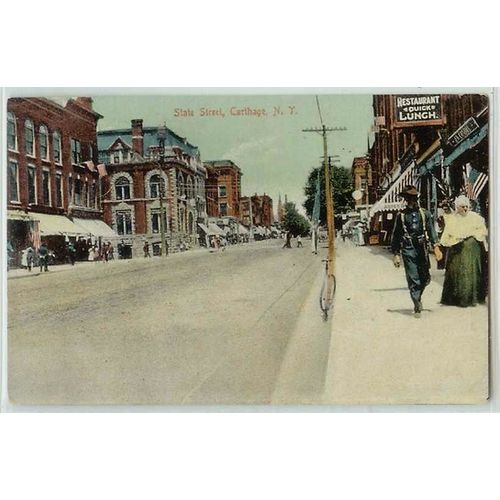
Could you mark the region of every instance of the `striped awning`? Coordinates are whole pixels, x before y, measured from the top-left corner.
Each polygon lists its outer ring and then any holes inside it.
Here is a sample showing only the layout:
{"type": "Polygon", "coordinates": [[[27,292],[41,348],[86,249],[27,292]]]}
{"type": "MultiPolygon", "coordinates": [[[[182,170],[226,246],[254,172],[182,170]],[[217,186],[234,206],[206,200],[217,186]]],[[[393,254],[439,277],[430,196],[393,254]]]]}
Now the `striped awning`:
{"type": "Polygon", "coordinates": [[[399,196],[403,188],[409,185],[416,185],[417,179],[415,164],[413,164],[407,168],[391,186],[381,199],[372,206],[369,212],[369,216],[372,217],[375,213],[383,211],[388,211],[401,210],[403,207],[403,200],[401,200],[399,196]]]}

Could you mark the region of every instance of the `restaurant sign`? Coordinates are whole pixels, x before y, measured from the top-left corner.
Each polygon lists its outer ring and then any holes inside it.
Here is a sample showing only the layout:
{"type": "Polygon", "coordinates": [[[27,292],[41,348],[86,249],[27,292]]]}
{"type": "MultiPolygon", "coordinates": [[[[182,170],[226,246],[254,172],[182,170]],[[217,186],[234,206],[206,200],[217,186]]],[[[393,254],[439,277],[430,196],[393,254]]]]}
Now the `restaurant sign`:
{"type": "Polygon", "coordinates": [[[442,95],[394,95],[395,127],[413,127],[418,126],[441,125],[444,123],[444,116],[442,106],[442,95]]]}
{"type": "Polygon", "coordinates": [[[476,120],[472,116],[458,129],[448,138],[447,143],[448,146],[455,147],[457,146],[474,132],[480,128],[476,120]]]}

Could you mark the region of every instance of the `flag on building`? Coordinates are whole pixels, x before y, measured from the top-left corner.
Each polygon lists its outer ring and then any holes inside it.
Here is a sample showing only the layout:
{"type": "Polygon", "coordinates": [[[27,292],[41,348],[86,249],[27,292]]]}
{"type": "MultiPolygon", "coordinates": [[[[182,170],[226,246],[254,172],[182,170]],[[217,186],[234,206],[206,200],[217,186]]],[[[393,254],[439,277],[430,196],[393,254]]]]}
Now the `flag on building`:
{"type": "Polygon", "coordinates": [[[99,171],[99,178],[107,176],[107,172],[106,169],[105,164],[98,164],[97,167],[98,173],[99,171]]]}
{"type": "Polygon", "coordinates": [[[467,178],[465,185],[465,190],[467,197],[471,200],[476,201],[488,181],[488,175],[478,171],[471,166],[467,178]]]}

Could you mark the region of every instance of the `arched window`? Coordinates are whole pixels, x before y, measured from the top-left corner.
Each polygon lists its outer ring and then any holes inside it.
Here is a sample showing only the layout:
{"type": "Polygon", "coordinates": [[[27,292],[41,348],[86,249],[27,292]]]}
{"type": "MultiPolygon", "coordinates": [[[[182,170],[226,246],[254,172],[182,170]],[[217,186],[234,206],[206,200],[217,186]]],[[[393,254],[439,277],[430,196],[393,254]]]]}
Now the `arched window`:
{"type": "Polygon", "coordinates": [[[8,149],[12,150],[17,151],[17,133],[16,120],[14,114],[8,111],[8,125],[7,129],[8,149]]]}
{"type": "Polygon", "coordinates": [[[45,125],[41,125],[39,131],[40,151],[40,155],[42,159],[48,159],[48,131],[46,126],[45,125]]]}
{"type": "Polygon", "coordinates": [[[130,199],[130,182],[127,178],[122,176],[117,179],[115,183],[115,187],[116,197],[117,200],[121,200],[130,199]]]}
{"type": "Polygon", "coordinates": [[[179,171],[177,179],[177,185],[178,195],[180,196],[185,195],[185,183],[183,175],[179,171]]]}
{"type": "Polygon", "coordinates": [[[54,161],[59,164],[61,164],[61,137],[59,132],[58,131],[54,131],[53,136],[53,149],[54,161]]]}
{"type": "Polygon", "coordinates": [[[149,183],[150,189],[150,197],[153,198],[159,198],[161,190],[161,179],[160,175],[156,174],[151,176],[149,183]]]}
{"type": "Polygon", "coordinates": [[[193,185],[191,177],[188,177],[187,180],[187,188],[186,193],[188,198],[193,198],[193,185]]]}
{"type": "Polygon", "coordinates": [[[25,148],[26,154],[31,155],[29,156],[34,156],[35,148],[34,126],[32,120],[26,120],[24,125],[25,139],[25,148]]]}

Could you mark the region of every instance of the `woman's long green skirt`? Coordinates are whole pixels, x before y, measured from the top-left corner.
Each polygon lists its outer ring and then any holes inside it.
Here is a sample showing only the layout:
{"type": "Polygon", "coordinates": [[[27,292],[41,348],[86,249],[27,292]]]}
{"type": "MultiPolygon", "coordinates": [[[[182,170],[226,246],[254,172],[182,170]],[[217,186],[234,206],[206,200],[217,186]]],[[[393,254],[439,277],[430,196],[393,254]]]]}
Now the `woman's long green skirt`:
{"type": "Polygon", "coordinates": [[[474,237],[470,237],[463,241],[449,248],[447,258],[445,276],[441,302],[443,304],[464,307],[471,306],[485,302],[486,292],[485,281],[483,275],[486,271],[483,267],[481,244],[474,237]]]}

